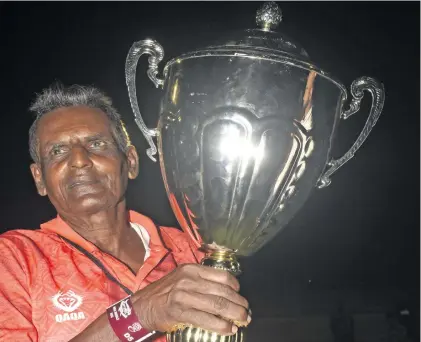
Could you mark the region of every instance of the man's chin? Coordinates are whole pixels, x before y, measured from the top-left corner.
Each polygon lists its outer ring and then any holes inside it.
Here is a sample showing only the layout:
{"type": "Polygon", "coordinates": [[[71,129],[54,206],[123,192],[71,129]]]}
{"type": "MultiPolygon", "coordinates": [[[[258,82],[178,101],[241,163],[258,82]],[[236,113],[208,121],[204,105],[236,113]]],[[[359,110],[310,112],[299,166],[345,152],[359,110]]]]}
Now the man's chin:
{"type": "Polygon", "coordinates": [[[101,211],[109,209],[110,206],[105,199],[105,196],[101,196],[89,194],[85,194],[87,195],[79,196],[72,201],[71,208],[71,212],[77,215],[88,215],[97,213],[101,211]]]}

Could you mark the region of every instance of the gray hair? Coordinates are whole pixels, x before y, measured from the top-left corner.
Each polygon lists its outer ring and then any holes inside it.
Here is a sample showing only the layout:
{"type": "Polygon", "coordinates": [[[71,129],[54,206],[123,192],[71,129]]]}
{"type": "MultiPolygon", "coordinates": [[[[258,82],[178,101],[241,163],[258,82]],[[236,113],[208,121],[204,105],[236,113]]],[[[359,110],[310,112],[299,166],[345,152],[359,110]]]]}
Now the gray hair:
{"type": "Polygon", "coordinates": [[[126,152],[127,148],[130,144],[130,140],[120,116],[116,109],[112,105],[111,99],[98,89],[94,87],[83,86],[79,85],[74,85],[66,87],[59,83],[56,83],[43,90],[41,94],[37,94],[37,96],[30,108],[30,111],[34,112],[36,117],[29,131],[29,150],[32,160],[37,163],[40,162],[39,157],[37,131],[39,121],[44,115],[57,109],[65,107],[84,106],[98,109],[104,112],[111,122],[113,136],[121,152],[126,152]]]}

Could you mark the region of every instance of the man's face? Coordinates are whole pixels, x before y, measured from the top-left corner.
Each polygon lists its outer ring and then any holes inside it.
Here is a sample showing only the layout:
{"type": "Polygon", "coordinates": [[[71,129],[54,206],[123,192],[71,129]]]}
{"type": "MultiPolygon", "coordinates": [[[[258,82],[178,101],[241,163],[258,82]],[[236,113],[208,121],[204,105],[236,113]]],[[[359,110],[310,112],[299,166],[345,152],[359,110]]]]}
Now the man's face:
{"type": "Polygon", "coordinates": [[[87,107],[70,107],[68,108],[61,108],[46,114],[40,119],[37,130],[39,158],[40,164],[31,164],[31,171],[40,195],[47,195],[59,214],[69,216],[74,215],[93,214],[115,206],[124,199],[128,178],[133,179],[138,175],[138,157],[134,147],[130,147],[126,155],[119,150],[112,134],[111,124],[107,116],[100,110],[87,107]]]}

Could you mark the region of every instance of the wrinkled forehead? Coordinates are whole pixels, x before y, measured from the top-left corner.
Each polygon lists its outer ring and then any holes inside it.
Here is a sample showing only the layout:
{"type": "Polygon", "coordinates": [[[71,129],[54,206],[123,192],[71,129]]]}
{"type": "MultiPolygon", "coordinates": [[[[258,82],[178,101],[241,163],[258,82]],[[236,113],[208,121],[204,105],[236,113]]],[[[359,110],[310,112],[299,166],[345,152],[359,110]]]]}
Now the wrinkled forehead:
{"type": "Polygon", "coordinates": [[[49,141],[64,141],[74,139],[81,139],[96,135],[107,136],[112,137],[112,126],[110,121],[106,114],[99,109],[86,107],[68,107],[55,110],[44,115],[38,123],[37,132],[37,136],[38,140],[41,145],[49,141]]]}

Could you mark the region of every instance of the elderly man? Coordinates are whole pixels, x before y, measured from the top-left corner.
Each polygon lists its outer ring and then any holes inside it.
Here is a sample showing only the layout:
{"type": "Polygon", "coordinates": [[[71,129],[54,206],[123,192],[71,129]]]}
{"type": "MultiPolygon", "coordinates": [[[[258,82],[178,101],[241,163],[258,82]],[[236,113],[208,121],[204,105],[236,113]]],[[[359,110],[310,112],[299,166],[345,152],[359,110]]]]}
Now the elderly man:
{"type": "Polygon", "coordinates": [[[97,89],[78,86],[68,88],[53,86],[38,96],[31,108],[37,115],[29,133],[30,153],[34,161],[30,167],[39,195],[48,197],[58,213],[56,218],[44,224],[38,230],[13,230],[0,235],[0,341],[130,341],[141,340],[150,335],[152,340],[166,340],[159,332],[165,332],[180,324],[190,324],[228,336],[238,331],[233,321],[246,325],[250,322],[247,301],[238,293],[239,285],[235,278],[226,272],[198,265],[202,255],[182,232],[174,228],[158,227],[148,217],[127,209],[125,195],[129,179],[134,179],[138,173],[139,163],[136,149],[131,145],[119,115],[107,97],[97,89]]]}

